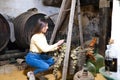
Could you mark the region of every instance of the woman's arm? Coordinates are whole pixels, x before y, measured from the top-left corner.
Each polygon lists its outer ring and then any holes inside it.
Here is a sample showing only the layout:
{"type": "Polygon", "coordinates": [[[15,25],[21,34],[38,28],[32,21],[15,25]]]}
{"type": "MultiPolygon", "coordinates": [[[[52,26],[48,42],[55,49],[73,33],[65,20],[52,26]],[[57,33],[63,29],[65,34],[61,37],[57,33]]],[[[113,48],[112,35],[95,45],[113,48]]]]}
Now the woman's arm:
{"type": "Polygon", "coordinates": [[[46,38],[44,35],[39,35],[41,36],[35,36],[33,39],[35,44],[42,52],[46,52],[53,51],[58,49],[59,45],[60,45],[65,41],[59,41],[56,43],[52,45],[48,45],[46,38]]]}

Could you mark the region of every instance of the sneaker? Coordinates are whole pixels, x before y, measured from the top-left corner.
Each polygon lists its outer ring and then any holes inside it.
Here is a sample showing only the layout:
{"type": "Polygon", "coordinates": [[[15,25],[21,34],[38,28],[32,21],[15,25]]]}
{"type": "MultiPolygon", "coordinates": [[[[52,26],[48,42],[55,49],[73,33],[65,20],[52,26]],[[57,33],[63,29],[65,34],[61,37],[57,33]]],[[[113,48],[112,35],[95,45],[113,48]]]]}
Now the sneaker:
{"type": "Polygon", "coordinates": [[[27,74],[27,76],[29,79],[30,80],[35,80],[35,77],[33,72],[31,71],[30,70],[27,74]]]}

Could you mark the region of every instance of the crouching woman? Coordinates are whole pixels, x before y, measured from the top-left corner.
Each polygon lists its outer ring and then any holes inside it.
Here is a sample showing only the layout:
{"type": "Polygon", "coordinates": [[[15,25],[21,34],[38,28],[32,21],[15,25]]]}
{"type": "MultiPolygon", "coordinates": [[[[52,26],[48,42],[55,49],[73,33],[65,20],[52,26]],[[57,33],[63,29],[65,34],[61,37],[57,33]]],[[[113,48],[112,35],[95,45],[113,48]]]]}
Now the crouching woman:
{"type": "Polygon", "coordinates": [[[58,49],[59,49],[59,47],[64,41],[65,40],[60,40],[56,43],[52,45],[49,45],[47,42],[45,34],[47,31],[48,27],[48,23],[45,21],[43,21],[39,19],[38,20],[33,31],[33,34],[31,38],[30,44],[30,48],[28,53],[25,58],[26,62],[29,66],[33,67],[36,69],[33,71],[31,71],[27,73],[28,77],[30,77],[30,75],[34,76],[36,74],[40,72],[42,72],[48,70],[50,66],[54,64],[54,59],[50,56],[49,56],[46,54],[45,53],[52,51],[54,51],[58,49]]]}

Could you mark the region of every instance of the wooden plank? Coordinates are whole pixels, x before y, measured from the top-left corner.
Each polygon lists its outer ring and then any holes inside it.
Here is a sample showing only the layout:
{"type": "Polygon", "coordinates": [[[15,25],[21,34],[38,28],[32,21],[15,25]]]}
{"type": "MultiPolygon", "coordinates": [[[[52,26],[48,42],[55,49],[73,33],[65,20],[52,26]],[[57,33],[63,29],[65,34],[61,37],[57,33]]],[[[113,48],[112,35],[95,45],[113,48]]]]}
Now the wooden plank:
{"type": "Polygon", "coordinates": [[[60,21],[59,27],[62,26],[62,25],[66,19],[66,16],[69,14],[71,3],[72,0],[67,0],[65,4],[64,10],[60,21]]]}
{"type": "Polygon", "coordinates": [[[16,52],[14,53],[9,53],[1,55],[0,56],[0,61],[5,60],[12,58],[21,58],[25,56],[26,56],[27,52],[16,52]]]}
{"type": "Polygon", "coordinates": [[[99,53],[103,55],[104,57],[104,53],[106,48],[107,40],[106,41],[107,33],[107,29],[109,25],[108,21],[109,23],[109,18],[108,20],[110,12],[109,9],[110,11],[109,2],[106,0],[100,0],[99,7],[100,7],[99,12],[99,20],[100,18],[99,23],[99,28],[100,32],[99,39],[99,46],[98,44],[99,49],[99,53]],[[104,4],[103,5],[103,3],[104,3],[104,4]],[[101,5],[102,5],[102,6],[101,7],[101,5]]]}
{"type": "Polygon", "coordinates": [[[65,46],[67,46],[64,60],[63,71],[62,76],[62,80],[66,80],[67,74],[68,64],[69,60],[69,56],[71,43],[72,30],[74,19],[75,8],[76,4],[76,0],[72,0],[71,11],[70,12],[70,16],[68,28],[67,42],[67,45],[65,46]]]}
{"type": "Polygon", "coordinates": [[[53,33],[52,33],[51,39],[50,39],[50,44],[52,44],[53,43],[57,32],[59,28],[63,22],[68,11],[65,11],[65,9],[68,9],[70,5],[71,0],[68,0],[68,1],[67,0],[64,0],[62,1],[62,4],[58,15],[57,21],[56,20],[55,27],[54,27],[53,33]],[[66,2],[67,1],[67,2],[66,2]]]}
{"type": "Polygon", "coordinates": [[[80,38],[81,47],[84,48],[83,39],[83,33],[82,29],[81,20],[80,7],[80,0],[77,0],[77,5],[78,17],[79,28],[80,38]]]}
{"type": "Polygon", "coordinates": [[[59,26],[60,22],[64,9],[66,1],[67,0],[63,0],[61,6],[57,20],[55,24],[55,26],[51,37],[50,44],[52,44],[54,40],[59,26]]]}

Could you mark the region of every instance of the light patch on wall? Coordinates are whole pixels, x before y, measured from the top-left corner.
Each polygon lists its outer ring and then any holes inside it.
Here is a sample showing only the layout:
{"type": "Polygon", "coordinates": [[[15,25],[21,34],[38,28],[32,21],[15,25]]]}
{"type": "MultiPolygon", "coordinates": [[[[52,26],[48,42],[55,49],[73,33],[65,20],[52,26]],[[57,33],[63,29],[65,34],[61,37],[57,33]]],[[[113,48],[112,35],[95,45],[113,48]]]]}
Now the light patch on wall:
{"type": "Polygon", "coordinates": [[[56,13],[58,13],[59,9],[59,8],[47,6],[45,6],[42,4],[42,0],[0,0],[0,13],[9,15],[10,16],[16,17],[17,16],[24,12],[26,12],[28,9],[36,7],[34,8],[37,8],[40,13],[42,13],[50,15],[56,13]]]}
{"type": "Polygon", "coordinates": [[[113,41],[120,46],[120,29],[119,31],[120,23],[120,19],[119,21],[120,17],[120,5],[118,0],[114,0],[113,2],[113,6],[112,19],[112,25],[111,38],[115,40],[113,41]]]}
{"type": "Polygon", "coordinates": [[[118,71],[119,75],[118,76],[120,75],[120,27],[119,29],[120,25],[120,19],[119,21],[120,17],[120,5],[118,0],[113,0],[113,6],[112,19],[112,25],[111,38],[112,39],[114,40],[114,45],[116,50],[115,54],[116,52],[118,59],[118,71]]]}

